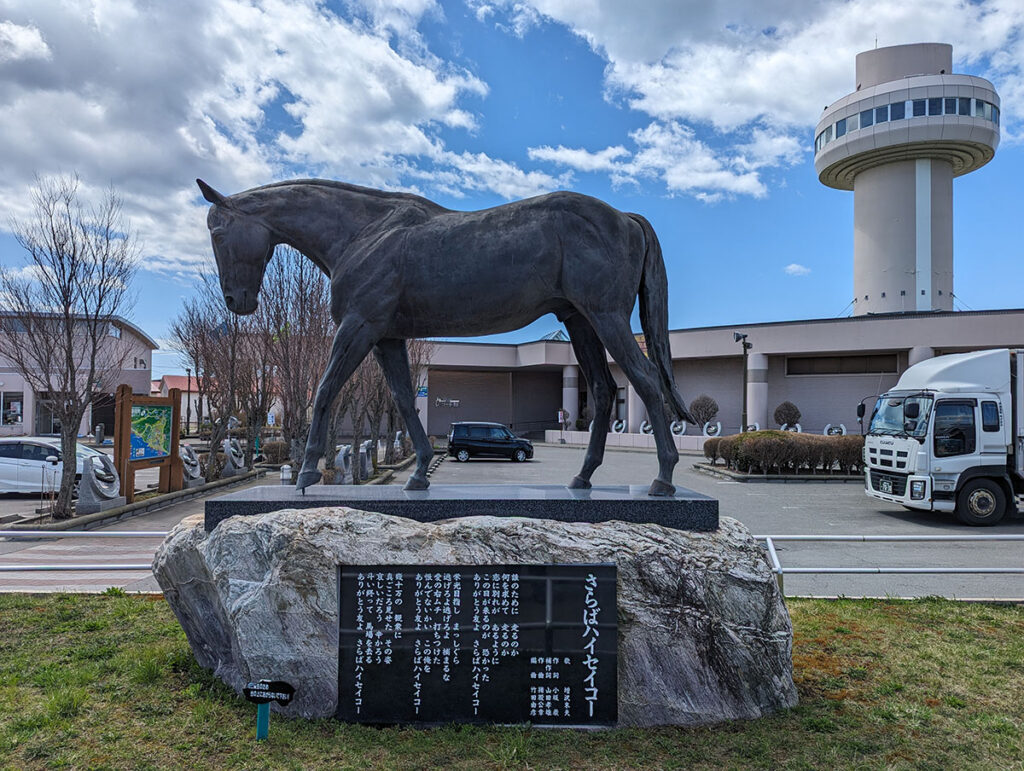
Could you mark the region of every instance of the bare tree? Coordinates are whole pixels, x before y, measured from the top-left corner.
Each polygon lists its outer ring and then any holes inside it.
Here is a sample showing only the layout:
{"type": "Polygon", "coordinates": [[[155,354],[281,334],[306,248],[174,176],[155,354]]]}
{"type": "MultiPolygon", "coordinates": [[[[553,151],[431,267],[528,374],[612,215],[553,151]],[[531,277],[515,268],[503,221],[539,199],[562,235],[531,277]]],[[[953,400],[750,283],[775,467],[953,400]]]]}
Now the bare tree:
{"type": "MultiPolygon", "coordinates": [[[[412,339],[407,342],[408,355],[414,392],[419,386],[426,385],[427,379],[428,367],[437,350],[437,343],[428,339],[412,339]]],[[[408,436],[409,428],[405,425],[405,431],[408,436]]]]}
{"type": "Polygon", "coordinates": [[[272,321],[265,305],[261,305],[255,314],[241,318],[239,344],[239,365],[236,370],[238,407],[244,415],[246,436],[245,461],[247,466],[252,467],[257,440],[266,424],[267,416],[274,397],[273,367],[271,357],[271,348],[274,334],[272,321]]]}
{"type": "Polygon", "coordinates": [[[11,221],[11,230],[27,254],[26,265],[19,270],[0,267],[0,348],[15,365],[35,392],[47,395],[51,409],[61,428],[62,478],[54,512],[55,518],[70,518],[76,470],[76,442],[79,426],[95,394],[112,392],[132,350],[120,338],[114,323],[132,309],[135,298],[130,288],[140,247],[134,230],[123,216],[121,198],[110,188],[93,208],[80,201],[78,176],[38,177],[32,196],[32,213],[26,218],[11,221]]]}
{"type": "Polygon", "coordinates": [[[363,395],[363,408],[365,420],[369,430],[369,437],[372,441],[370,460],[372,465],[372,472],[376,474],[378,466],[378,449],[382,434],[383,421],[389,408],[393,403],[391,394],[384,377],[383,372],[375,357],[369,356],[362,363],[358,372],[360,385],[363,395]]]}
{"type": "Polygon", "coordinates": [[[207,392],[209,379],[201,374],[205,371],[206,363],[203,357],[204,346],[205,316],[195,304],[186,303],[185,307],[171,323],[171,339],[175,348],[179,352],[181,365],[195,373],[193,379],[196,385],[194,402],[197,426],[203,426],[203,408],[207,401],[207,392]]]}
{"type": "Polygon", "coordinates": [[[277,393],[282,405],[282,430],[293,460],[301,460],[309,427],[310,412],[318,383],[328,357],[334,326],[330,313],[330,295],[327,279],[313,263],[290,247],[279,247],[267,270],[260,301],[264,305],[273,333],[269,347],[277,393]]]}
{"type": "MultiPolygon", "coordinates": [[[[365,426],[369,431],[369,436],[374,442],[374,450],[382,439],[385,444],[385,464],[394,462],[393,438],[397,425],[403,425],[392,395],[381,368],[374,357],[367,357],[352,378],[352,387],[358,390],[360,409],[354,415],[354,431],[359,434],[365,426]]],[[[436,344],[429,340],[413,339],[406,342],[414,389],[424,376],[430,359],[436,349],[436,344]]],[[[372,456],[374,470],[378,466],[376,452],[372,456]]]]}
{"type": "Polygon", "coordinates": [[[197,295],[186,300],[182,310],[171,323],[171,336],[177,349],[186,353],[196,368],[197,385],[205,394],[210,411],[211,425],[210,450],[206,472],[207,482],[215,479],[219,470],[217,452],[229,429],[229,420],[238,408],[239,374],[244,365],[241,360],[242,318],[228,311],[221,297],[215,277],[207,275],[202,277],[197,295]]]}

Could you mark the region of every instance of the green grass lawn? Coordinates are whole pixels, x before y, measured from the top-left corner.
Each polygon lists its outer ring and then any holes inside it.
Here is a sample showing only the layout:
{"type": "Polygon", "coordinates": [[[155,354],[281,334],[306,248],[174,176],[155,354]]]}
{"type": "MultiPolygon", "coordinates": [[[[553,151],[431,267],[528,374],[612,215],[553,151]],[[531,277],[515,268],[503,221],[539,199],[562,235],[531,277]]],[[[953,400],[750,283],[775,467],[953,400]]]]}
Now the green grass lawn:
{"type": "Polygon", "coordinates": [[[114,595],[0,595],[0,768],[162,769],[227,768],[538,768],[842,768],[1003,769],[1024,767],[1024,608],[943,601],[789,601],[795,629],[794,668],[801,701],[797,708],[756,721],[730,723],[702,729],[625,729],[597,732],[511,728],[451,727],[427,730],[349,726],[331,720],[307,721],[272,717],[269,741],[255,743],[255,708],[195,665],[182,632],[163,598],[114,595]]]}

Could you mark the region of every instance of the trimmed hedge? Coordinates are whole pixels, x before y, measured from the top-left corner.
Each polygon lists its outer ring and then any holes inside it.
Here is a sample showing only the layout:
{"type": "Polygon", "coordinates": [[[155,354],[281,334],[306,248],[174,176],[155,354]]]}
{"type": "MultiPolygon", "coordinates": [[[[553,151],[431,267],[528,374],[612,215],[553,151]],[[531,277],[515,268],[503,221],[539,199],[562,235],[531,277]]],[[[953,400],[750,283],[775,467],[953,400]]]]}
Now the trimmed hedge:
{"type": "Polygon", "coordinates": [[[852,474],[863,473],[862,453],[864,444],[863,436],[828,436],[768,430],[707,439],[704,444],[704,454],[713,466],[720,457],[725,463],[726,467],[744,473],[775,474],[829,474],[833,473],[852,474]]]}
{"type": "Polygon", "coordinates": [[[288,443],[283,441],[267,441],[262,446],[262,452],[267,462],[273,464],[280,464],[285,462],[289,457],[289,450],[288,443]]]}

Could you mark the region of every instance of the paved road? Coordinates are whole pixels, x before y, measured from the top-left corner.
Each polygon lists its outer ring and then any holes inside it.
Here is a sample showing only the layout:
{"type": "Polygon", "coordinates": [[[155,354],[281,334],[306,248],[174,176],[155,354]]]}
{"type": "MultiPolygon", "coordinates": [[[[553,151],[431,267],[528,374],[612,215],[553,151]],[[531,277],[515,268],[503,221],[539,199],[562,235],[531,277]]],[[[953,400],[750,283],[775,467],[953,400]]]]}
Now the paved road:
{"type": "MultiPolygon", "coordinates": [[[[713,478],[691,470],[696,457],[684,456],[676,470],[676,483],[719,499],[721,515],[736,518],[757,534],[878,535],[938,534],[955,535],[1024,534],[1024,520],[1016,519],[992,528],[966,528],[947,515],[912,512],[865,497],[860,484],[838,483],[743,484],[713,478]]],[[[837,566],[856,567],[883,566],[1020,567],[1024,564],[1022,542],[914,544],[870,543],[780,543],[776,546],[784,567],[837,566]]],[[[787,595],[908,596],[942,595],[969,598],[1024,599],[1024,575],[916,575],[789,575],[784,582],[787,595]]],[[[535,460],[522,465],[500,460],[474,460],[464,465],[447,459],[431,477],[435,483],[565,483],[576,473],[584,457],[582,448],[538,445],[535,460]]],[[[61,562],[149,563],[159,539],[122,541],[90,539],[0,542],[0,565],[61,562]]],[[[102,590],[108,586],[120,586],[131,591],[154,591],[157,585],[146,572],[121,573],[108,571],[93,573],[0,573],[0,591],[102,590]]],[[[652,479],[656,468],[656,458],[649,452],[609,451],[604,465],[595,473],[594,484],[634,484],[652,479]]],[[[203,501],[194,500],[106,528],[116,530],[166,530],[189,514],[203,512],[203,501]]],[[[395,481],[403,483],[408,471],[395,481]]],[[[259,483],[276,483],[273,477],[259,483]]]]}
{"type": "MultiPolygon", "coordinates": [[[[736,483],[693,471],[693,463],[704,458],[682,456],[675,475],[676,484],[719,499],[721,516],[735,517],[757,535],[958,535],[1005,534],[1024,535],[1024,519],[1009,519],[992,528],[969,528],[956,522],[951,515],[911,511],[864,496],[862,483],[736,483]]],[[[1024,567],[1024,541],[996,543],[804,543],[780,542],[776,545],[783,567],[935,567],[1024,567]]],[[[785,592],[790,595],[907,596],[941,595],[968,598],[1024,599],[1024,574],[984,575],[790,575],[785,578],[785,592]]],[[[503,460],[475,459],[463,464],[447,458],[430,479],[439,483],[509,483],[519,481],[539,483],[566,483],[580,469],[584,448],[550,445],[538,446],[534,460],[522,465],[503,460]]],[[[657,461],[651,452],[610,451],[593,478],[595,484],[634,484],[650,481],[656,473],[657,461]]]]}

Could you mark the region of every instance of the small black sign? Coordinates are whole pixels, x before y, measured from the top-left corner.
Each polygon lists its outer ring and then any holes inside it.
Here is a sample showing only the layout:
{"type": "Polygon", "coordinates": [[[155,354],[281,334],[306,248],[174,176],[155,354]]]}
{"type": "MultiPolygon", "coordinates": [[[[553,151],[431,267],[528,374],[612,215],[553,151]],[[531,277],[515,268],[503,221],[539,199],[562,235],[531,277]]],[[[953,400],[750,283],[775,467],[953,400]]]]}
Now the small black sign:
{"type": "Polygon", "coordinates": [[[486,566],[408,565],[340,566],[339,695],[337,716],[344,721],[379,724],[524,723],[543,725],[615,725],[617,718],[617,636],[616,567],[612,564],[593,565],[492,565],[486,566]]]}
{"type": "Polygon", "coordinates": [[[295,692],[294,686],[283,681],[262,680],[258,682],[249,682],[243,690],[244,697],[251,702],[259,704],[268,703],[276,700],[280,705],[285,706],[290,703],[295,692]]]}

